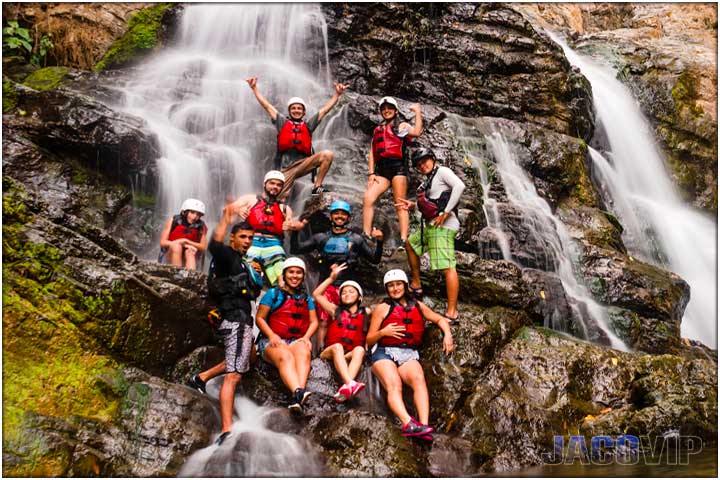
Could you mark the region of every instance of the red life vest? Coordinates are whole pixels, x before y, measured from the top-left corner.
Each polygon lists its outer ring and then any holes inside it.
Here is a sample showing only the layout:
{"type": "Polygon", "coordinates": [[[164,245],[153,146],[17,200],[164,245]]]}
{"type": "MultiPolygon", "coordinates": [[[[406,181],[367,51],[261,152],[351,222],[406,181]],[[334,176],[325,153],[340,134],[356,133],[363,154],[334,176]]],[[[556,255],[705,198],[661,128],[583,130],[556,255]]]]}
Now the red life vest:
{"type": "Polygon", "coordinates": [[[256,204],[252,207],[248,215],[247,220],[253,228],[255,232],[267,234],[279,237],[283,237],[284,233],[282,228],[284,220],[284,205],[277,202],[269,202],[258,195],[256,204]]]}
{"type": "Polygon", "coordinates": [[[366,333],[366,316],[364,307],[362,307],[354,314],[350,312],[347,308],[339,307],[336,313],[336,318],[328,322],[328,328],[325,343],[326,347],[340,342],[346,352],[350,351],[356,347],[365,345],[366,333]]]}
{"type": "Polygon", "coordinates": [[[284,292],[279,293],[285,297],[283,303],[276,309],[270,313],[267,320],[270,327],[277,335],[284,339],[296,339],[302,337],[307,331],[310,323],[308,305],[307,294],[302,294],[300,298],[294,298],[284,292]]]}
{"type": "Polygon", "coordinates": [[[311,155],[312,151],[312,137],[307,125],[303,120],[297,121],[287,117],[286,121],[278,134],[278,151],[282,153],[292,149],[295,149],[307,156],[311,155]]]}
{"type": "Polygon", "coordinates": [[[447,190],[441,193],[440,197],[434,199],[427,196],[427,192],[438,170],[438,165],[434,169],[430,174],[426,180],[417,188],[417,205],[424,219],[430,221],[442,213],[447,205],[451,195],[451,191],[447,190]]]}
{"type": "Polygon", "coordinates": [[[421,344],[425,326],[424,325],[425,321],[419,308],[415,302],[410,301],[404,306],[387,298],[384,302],[389,304],[390,308],[387,315],[380,325],[380,330],[391,324],[397,324],[406,328],[405,334],[405,338],[399,339],[387,336],[381,338],[379,342],[380,346],[401,347],[412,348],[417,349],[421,344]]]}
{"type": "Polygon", "coordinates": [[[203,234],[206,230],[206,226],[202,220],[199,220],[194,223],[189,225],[183,220],[182,216],[178,214],[174,216],[172,222],[168,240],[172,241],[184,238],[194,242],[200,242],[203,234]]]}
{"type": "Polygon", "coordinates": [[[376,127],[373,134],[372,145],[373,156],[376,162],[382,159],[404,159],[404,139],[396,135],[393,131],[391,123],[386,125],[380,125],[376,127]]]}

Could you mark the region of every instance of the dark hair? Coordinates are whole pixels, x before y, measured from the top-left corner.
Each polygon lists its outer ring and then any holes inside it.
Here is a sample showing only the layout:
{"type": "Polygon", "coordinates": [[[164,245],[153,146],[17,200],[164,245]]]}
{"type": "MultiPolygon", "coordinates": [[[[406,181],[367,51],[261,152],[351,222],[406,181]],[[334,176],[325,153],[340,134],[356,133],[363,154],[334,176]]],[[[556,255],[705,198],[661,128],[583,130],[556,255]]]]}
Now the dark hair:
{"type": "Polygon", "coordinates": [[[249,222],[245,221],[241,221],[241,222],[234,224],[231,229],[231,234],[235,234],[237,231],[242,230],[247,230],[254,231],[253,227],[249,222]]]}

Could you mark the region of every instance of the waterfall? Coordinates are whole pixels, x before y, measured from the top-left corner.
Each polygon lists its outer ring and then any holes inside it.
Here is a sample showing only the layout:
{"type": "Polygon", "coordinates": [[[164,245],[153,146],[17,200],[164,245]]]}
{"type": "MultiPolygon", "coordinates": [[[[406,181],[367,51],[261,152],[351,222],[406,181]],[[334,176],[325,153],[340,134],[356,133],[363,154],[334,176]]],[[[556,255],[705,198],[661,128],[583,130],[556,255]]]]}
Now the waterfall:
{"type": "MultiPolygon", "coordinates": [[[[258,103],[245,78],[258,76],[258,89],[284,115],[289,96],[301,96],[308,104],[307,118],[324,105],[333,94],[328,61],[327,26],[318,5],[309,4],[198,4],[185,7],[175,42],[138,67],[138,74],[123,88],[124,98],[122,109],[144,119],[159,140],[161,157],[157,160],[159,183],[156,214],[164,219],[177,212],[184,198],[195,197],[205,202],[208,214],[205,219],[212,224],[217,219],[227,199],[261,191],[261,180],[266,170],[271,168],[276,146],[276,131],[267,114],[258,103]]],[[[315,146],[332,146],[332,141],[325,141],[315,146]]],[[[316,136],[321,139],[320,128],[316,136]]]]}
{"type": "Polygon", "coordinates": [[[683,202],[671,181],[649,123],[628,88],[617,79],[614,71],[576,53],[554,35],[550,35],[563,49],[570,63],[578,67],[592,85],[594,104],[598,121],[606,132],[609,148],[606,158],[598,152],[591,150],[592,159],[606,204],[620,220],[624,228],[623,239],[630,253],[643,261],[665,268],[681,276],[691,286],[691,297],[686,309],[681,326],[682,335],[700,341],[713,348],[717,348],[717,280],[716,271],[717,259],[716,240],[717,224],[711,218],[683,202]]]}
{"type": "MultiPolygon", "coordinates": [[[[613,348],[628,350],[624,344],[608,326],[608,316],[606,310],[594,300],[586,287],[579,282],[573,269],[573,260],[579,258],[573,242],[565,226],[553,213],[549,205],[538,193],[531,179],[520,165],[513,147],[506,137],[496,126],[481,119],[472,120],[452,116],[451,121],[464,154],[471,159],[480,176],[483,187],[483,197],[489,196],[494,185],[486,175],[491,167],[499,177],[496,181],[501,184],[504,191],[500,194],[507,203],[520,212],[519,219],[533,241],[532,247],[541,249],[543,253],[540,257],[547,260],[543,270],[556,272],[561,281],[576,323],[584,330],[580,332],[584,338],[591,339],[599,329],[613,348]],[[485,149],[481,148],[480,136],[484,139],[485,149]]],[[[511,252],[506,233],[507,228],[498,212],[497,200],[493,198],[489,206],[484,206],[489,225],[495,231],[505,259],[520,263],[511,252]]],[[[522,244],[519,248],[528,247],[522,244]]]]}
{"type": "MultiPolygon", "coordinates": [[[[322,474],[322,465],[308,441],[298,436],[276,432],[267,427],[271,421],[277,422],[287,411],[278,412],[277,408],[262,407],[255,404],[249,399],[236,395],[234,404],[235,414],[240,419],[232,424],[231,435],[219,446],[214,444],[194,452],[186,461],[179,473],[178,477],[314,477],[322,474]]],[[[208,394],[217,398],[223,380],[217,379],[208,383],[208,394]]]]}

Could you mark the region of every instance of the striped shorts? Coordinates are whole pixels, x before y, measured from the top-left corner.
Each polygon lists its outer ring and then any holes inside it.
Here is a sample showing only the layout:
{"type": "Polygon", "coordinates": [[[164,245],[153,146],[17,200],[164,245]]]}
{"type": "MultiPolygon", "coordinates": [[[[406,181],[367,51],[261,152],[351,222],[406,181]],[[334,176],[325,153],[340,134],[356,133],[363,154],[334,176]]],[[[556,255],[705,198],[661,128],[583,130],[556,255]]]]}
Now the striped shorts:
{"type": "Polygon", "coordinates": [[[276,284],[278,278],[282,273],[282,263],[286,257],[281,240],[277,238],[255,237],[251,246],[247,252],[246,259],[249,263],[255,261],[261,265],[268,281],[271,286],[276,284]]]}

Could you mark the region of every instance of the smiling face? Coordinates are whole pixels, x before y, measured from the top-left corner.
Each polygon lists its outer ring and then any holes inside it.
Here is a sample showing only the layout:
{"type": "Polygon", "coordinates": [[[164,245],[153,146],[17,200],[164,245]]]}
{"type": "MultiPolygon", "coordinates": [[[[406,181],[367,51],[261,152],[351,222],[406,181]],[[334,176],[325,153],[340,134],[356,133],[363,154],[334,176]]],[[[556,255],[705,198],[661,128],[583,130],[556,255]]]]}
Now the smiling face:
{"type": "Polygon", "coordinates": [[[278,195],[282,189],[284,183],[277,179],[271,179],[264,183],[266,184],[264,186],[266,192],[269,196],[274,197],[278,195]]]}
{"type": "Polygon", "coordinates": [[[355,287],[351,286],[345,286],[342,290],[340,295],[341,297],[341,303],[344,305],[352,305],[356,303],[359,298],[359,294],[355,287]]]}
{"type": "Polygon", "coordinates": [[[396,108],[392,105],[388,103],[383,103],[380,107],[380,111],[382,118],[386,121],[390,121],[396,116],[397,112],[396,108]]]}
{"type": "Polygon", "coordinates": [[[389,282],[386,286],[387,292],[391,299],[398,300],[405,296],[405,291],[406,287],[405,282],[399,280],[389,282]]]}
{"type": "Polygon", "coordinates": [[[285,269],[283,274],[287,286],[294,290],[300,287],[304,279],[305,273],[303,269],[299,267],[292,266],[285,269]]]}
{"type": "Polygon", "coordinates": [[[186,210],[186,221],[190,224],[192,224],[198,221],[202,215],[202,214],[196,211],[192,210],[186,210]]]}
{"type": "Polygon", "coordinates": [[[435,164],[435,160],[431,156],[427,156],[419,161],[416,167],[419,172],[427,176],[432,170],[435,164]]]}
{"type": "Polygon", "coordinates": [[[333,224],[339,226],[344,226],[348,223],[350,216],[345,211],[341,210],[335,210],[330,213],[330,217],[333,224]]]}
{"type": "Polygon", "coordinates": [[[289,106],[289,114],[292,119],[296,120],[300,120],[305,114],[305,109],[303,105],[298,103],[294,103],[289,106]]]}
{"type": "Polygon", "coordinates": [[[240,253],[244,255],[248,250],[252,244],[254,234],[254,230],[245,230],[241,229],[230,235],[229,243],[231,248],[240,253]]]}

